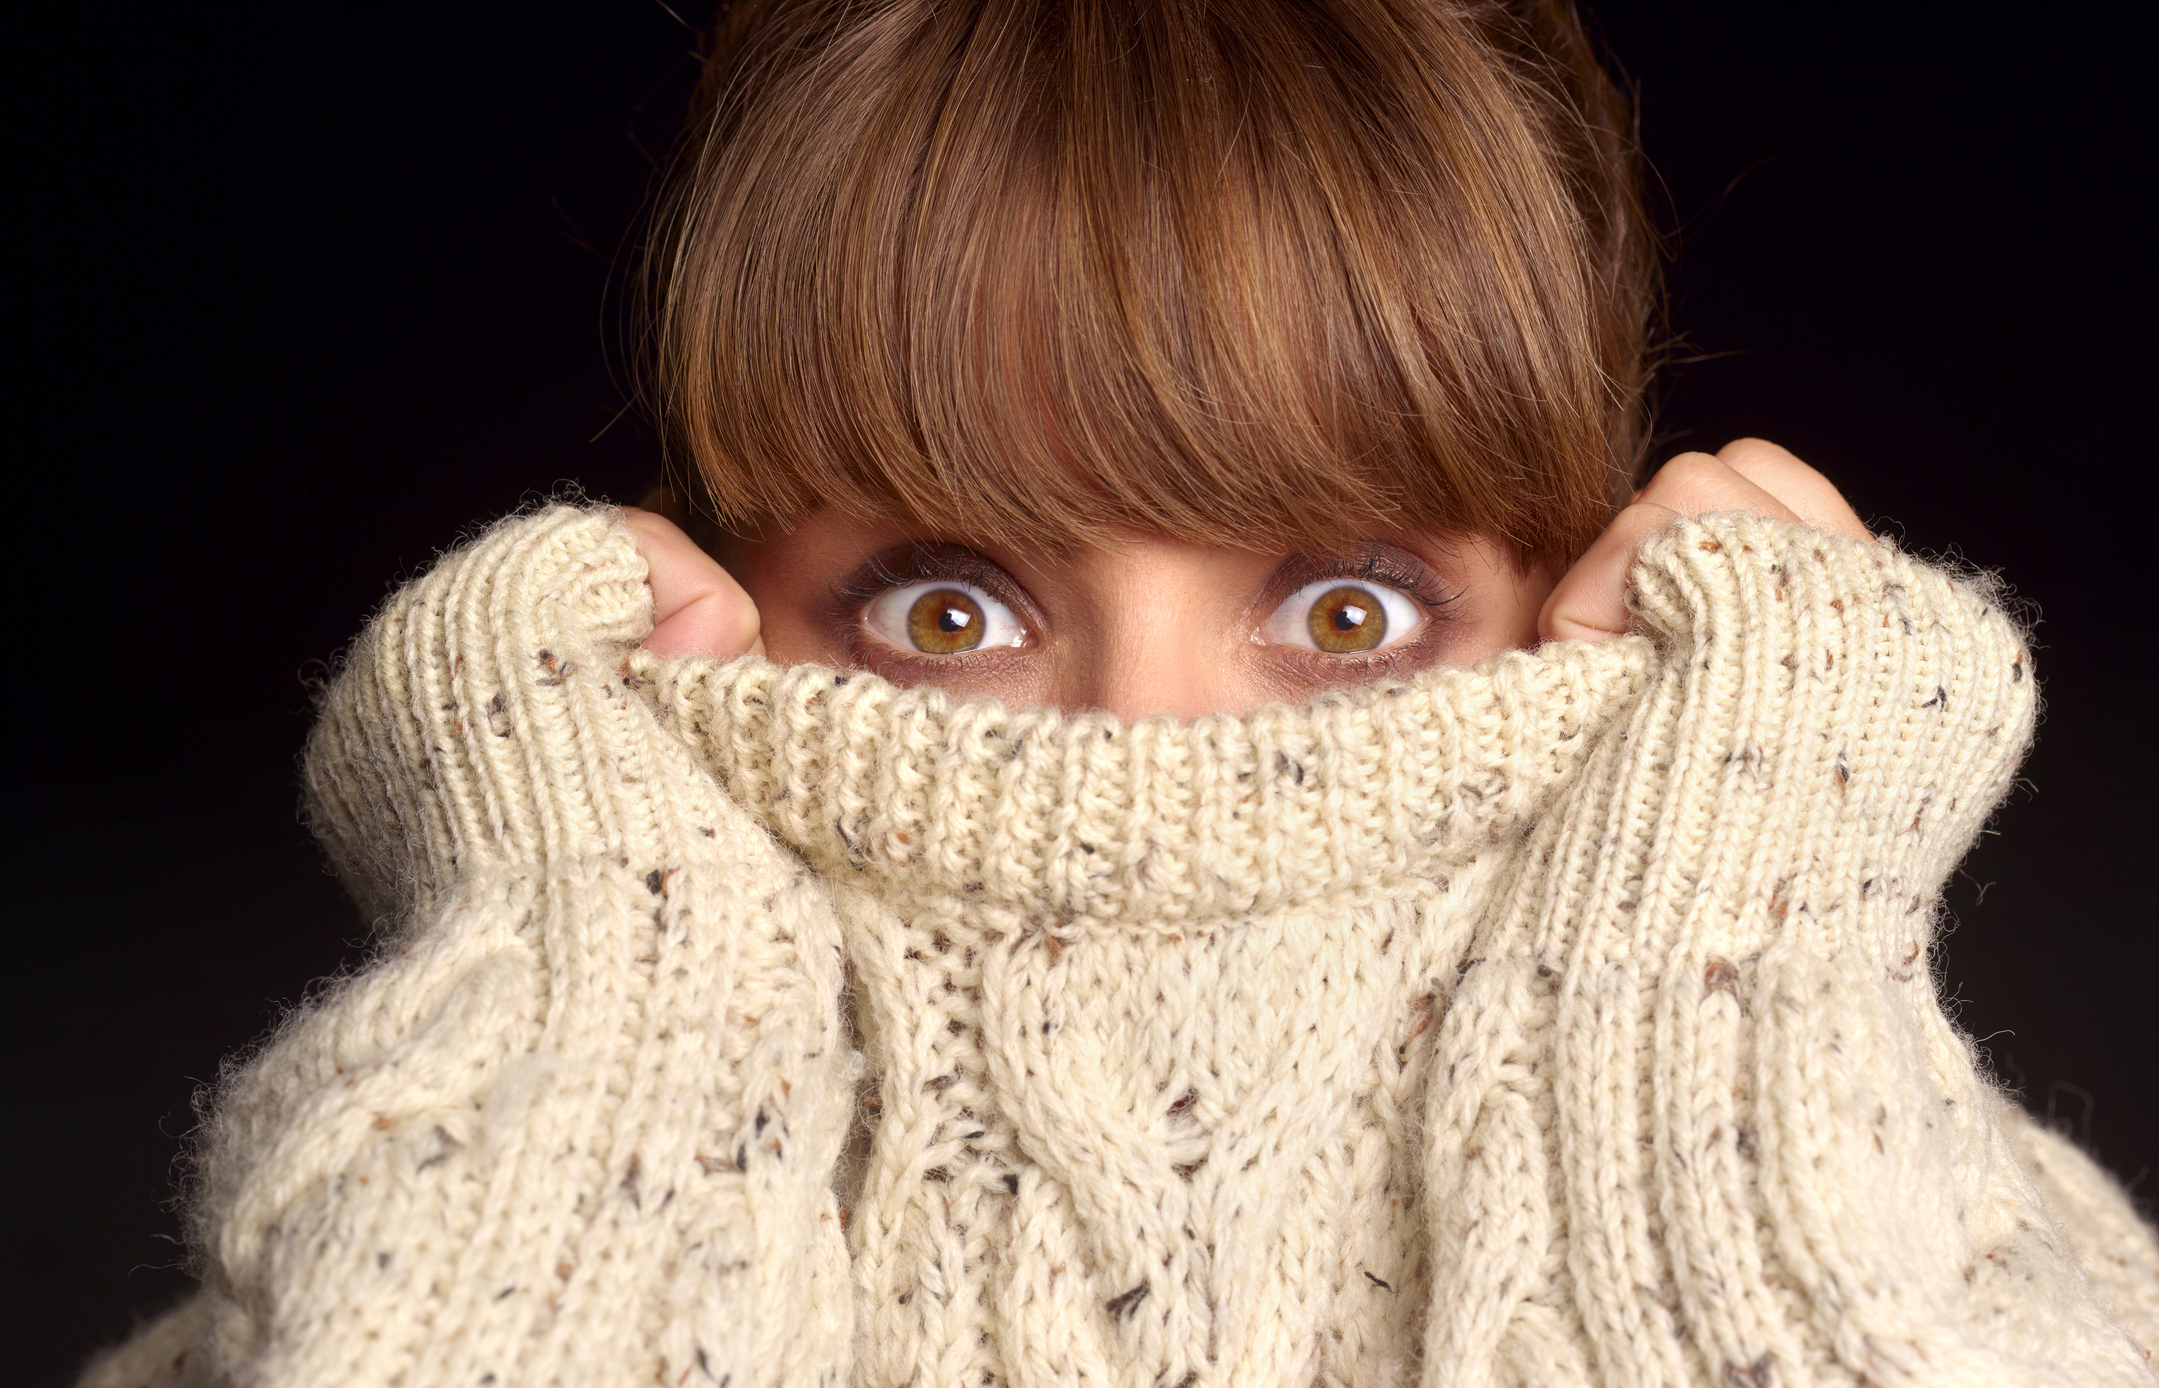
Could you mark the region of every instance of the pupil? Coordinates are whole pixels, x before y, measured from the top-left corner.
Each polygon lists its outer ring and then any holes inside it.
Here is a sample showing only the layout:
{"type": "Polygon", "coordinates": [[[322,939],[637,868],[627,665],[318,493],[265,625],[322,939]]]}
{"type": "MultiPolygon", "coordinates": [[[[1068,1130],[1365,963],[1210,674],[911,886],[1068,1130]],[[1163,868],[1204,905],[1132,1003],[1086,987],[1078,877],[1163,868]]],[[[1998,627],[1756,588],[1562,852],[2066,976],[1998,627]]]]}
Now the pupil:
{"type": "Polygon", "coordinates": [[[1343,632],[1353,631],[1365,622],[1367,614],[1364,608],[1352,605],[1346,605],[1338,610],[1333,620],[1337,629],[1343,632]]]}
{"type": "Polygon", "coordinates": [[[941,630],[949,634],[961,632],[971,621],[971,615],[956,608],[947,607],[938,617],[938,625],[941,630]]]}

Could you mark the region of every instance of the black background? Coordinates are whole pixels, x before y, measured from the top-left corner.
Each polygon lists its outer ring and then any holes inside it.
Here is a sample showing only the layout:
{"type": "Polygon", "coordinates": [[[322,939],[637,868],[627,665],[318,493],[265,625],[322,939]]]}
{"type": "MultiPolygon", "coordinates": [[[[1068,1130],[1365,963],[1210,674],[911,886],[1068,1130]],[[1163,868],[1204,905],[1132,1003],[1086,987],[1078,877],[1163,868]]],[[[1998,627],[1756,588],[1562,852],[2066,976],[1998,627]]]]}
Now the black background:
{"type": "MultiPolygon", "coordinates": [[[[659,4],[307,5],[237,17],[182,7],[39,6],[17,21],[12,237],[11,602],[7,612],[5,1030],[5,1338],[14,1382],[61,1382],[86,1350],[182,1292],[168,1192],[192,1088],[317,978],[353,958],[363,932],[296,823],[292,760],[307,721],[303,681],[389,588],[465,529],[569,478],[596,495],[631,500],[659,470],[653,435],[624,406],[619,289],[637,214],[692,77],[691,35],[659,4]]],[[[2153,1000],[2151,530],[2132,489],[2151,464],[2153,8],[2130,6],[1689,6],[1605,3],[1594,14],[1613,55],[1642,92],[1644,138],[1679,238],[1672,318],[1692,346],[1666,394],[1664,452],[1754,432],[1793,446],[1908,545],[1997,567],[2045,613],[2039,636],[2048,710],[2028,778],[1952,887],[1943,968],[1961,1020],[2032,1109],[2057,1116],[2145,1195],[2159,1154],[2153,1000]]]]}

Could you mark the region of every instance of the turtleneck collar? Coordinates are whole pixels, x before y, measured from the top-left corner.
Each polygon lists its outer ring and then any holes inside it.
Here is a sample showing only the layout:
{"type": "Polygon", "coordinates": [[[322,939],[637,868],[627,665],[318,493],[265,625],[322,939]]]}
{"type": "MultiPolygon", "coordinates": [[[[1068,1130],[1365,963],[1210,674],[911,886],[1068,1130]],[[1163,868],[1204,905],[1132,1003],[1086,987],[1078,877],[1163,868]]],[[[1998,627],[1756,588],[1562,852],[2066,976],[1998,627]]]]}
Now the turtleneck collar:
{"type": "Polygon", "coordinates": [[[1181,930],[1229,916],[1382,893],[1461,859],[1531,819],[1577,765],[1596,728],[1631,707],[1649,670],[1650,643],[1636,637],[1596,646],[1562,642],[1461,668],[1435,668],[1410,680],[1326,693],[1301,706],[1271,705],[1248,714],[1123,722],[1110,714],[1021,709],[809,666],[784,669],[754,656],[727,663],[634,654],[625,670],[733,798],[819,871],[903,900],[961,896],[1069,933],[1110,926],[1181,930]]]}

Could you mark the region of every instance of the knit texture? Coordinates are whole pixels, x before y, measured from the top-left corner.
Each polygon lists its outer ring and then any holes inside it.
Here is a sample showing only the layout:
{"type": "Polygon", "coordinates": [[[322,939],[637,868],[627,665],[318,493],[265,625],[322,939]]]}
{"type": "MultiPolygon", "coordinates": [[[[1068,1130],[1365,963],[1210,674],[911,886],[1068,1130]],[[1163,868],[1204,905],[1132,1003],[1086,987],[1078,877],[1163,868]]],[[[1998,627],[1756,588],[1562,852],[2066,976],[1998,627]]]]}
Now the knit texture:
{"type": "Polygon", "coordinates": [[[90,1384],[1225,1384],[2147,1384],[2159,1320],[2159,1246],[2103,1172],[2002,1101],[1941,1009],[1929,960],[1939,888],[2014,775],[2036,706],[2027,653],[1986,592],[1887,548],[1736,515],[1684,521],[1645,547],[1631,582],[1640,635],[1596,646],[1564,643],[1242,716],[1138,721],[1003,708],[808,667],[660,660],[633,648],[650,619],[635,543],[606,513],[558,509],[502,525],[398,596],[363,636],[327,701],[307,759],[316,827],[361,899],[396,925],[375,961],[298,1015],[225,1082],[194,1202],[204,1293],[91,1371],[90,1384]]]}

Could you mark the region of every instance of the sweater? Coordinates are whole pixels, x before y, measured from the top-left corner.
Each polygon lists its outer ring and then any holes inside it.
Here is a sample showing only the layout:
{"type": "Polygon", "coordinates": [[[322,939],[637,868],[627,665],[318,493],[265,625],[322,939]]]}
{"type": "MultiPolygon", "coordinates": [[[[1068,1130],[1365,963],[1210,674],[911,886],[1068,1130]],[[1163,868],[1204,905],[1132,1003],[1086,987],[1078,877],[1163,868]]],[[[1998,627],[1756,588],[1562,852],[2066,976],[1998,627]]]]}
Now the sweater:
{"type": "Polygon", "coordinates": [[[1638,633],[1598,645],[1564,642],[1247,714],[1175,721],[1004,707],[818,668],[650,656],[643,561],[610,512],[557,507],[498,525],[395,596],[361,636],[326,696],[304,763],[313,827],[383,934],[372,959],[297,1012],[221,1082],[190,1197],[202,1292],[90,1369],[87,1385],[1135,1385],[2150,1385],[2159,1328],[2159,1243],[2092,1161],[2005,1101],[1945,1013],[1931,957],[1940,887],[2014,777],[2037,707],[2029,653],[1987,586],[1876,545],[1734,514],[1684,520],[1643,547],[1629,584],[1638,633]]]}

